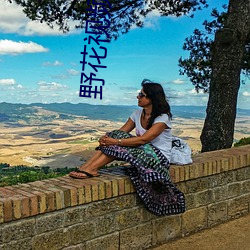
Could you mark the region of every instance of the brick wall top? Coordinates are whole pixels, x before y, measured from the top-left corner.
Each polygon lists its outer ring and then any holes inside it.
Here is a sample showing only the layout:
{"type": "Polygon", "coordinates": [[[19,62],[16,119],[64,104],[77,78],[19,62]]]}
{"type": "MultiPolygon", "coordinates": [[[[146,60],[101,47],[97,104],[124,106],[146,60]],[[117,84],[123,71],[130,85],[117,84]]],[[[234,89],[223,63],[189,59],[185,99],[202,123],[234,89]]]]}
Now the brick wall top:
{"type": "MultiPolygon", "coordinates": [[[[68,177],[68,176],[23,184],[1,187],[0,190],[0,223],[3,223],[53,211],[59,210],[65,208],[92,202],[135,192],[134,188],[128,176],[124,175],[121,168],[101,170],[101,176],[93,178],[81,180],[68,177]]],[[[182,166],[171,165],[170,169],[170,174],[174,183],[176,183],[198,178],[216,174],[223,172],[250,166],[250,145],[240,147],[203,153],[193,156],[193,164],[182,166]]]]}

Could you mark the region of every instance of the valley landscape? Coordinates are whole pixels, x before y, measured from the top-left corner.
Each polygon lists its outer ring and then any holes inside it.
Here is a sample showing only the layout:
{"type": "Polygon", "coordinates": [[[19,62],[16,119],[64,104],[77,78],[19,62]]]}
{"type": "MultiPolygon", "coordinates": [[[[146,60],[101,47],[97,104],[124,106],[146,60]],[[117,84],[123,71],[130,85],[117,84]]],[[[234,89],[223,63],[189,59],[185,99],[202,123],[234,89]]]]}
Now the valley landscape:
{"type": "MultiPolygon", "coordinates": [[[[16,104],[0,103],[0,163],[7,163],[13,166],[19,165],[34,166],[50,166],[51,168],[66,167],[74,167],[78,166],[88,159],[97,145],[99,137],[105,134],[105,132],[120,128],[136,107],[128,106],[99,106],[84,104],[71,104],[67,103],[55,104],[16,104]]],[[[192,149],[194,153],[198,153],[201,148],[199,137],[202,129],[205,115],[205,107],[173,107],[173,134],[186,140],[192,149]]],[[[237,117],[234,140],[237,141],[244,137],[250,137],[250,111],[246,110],[239,110],[237,117]]]]}

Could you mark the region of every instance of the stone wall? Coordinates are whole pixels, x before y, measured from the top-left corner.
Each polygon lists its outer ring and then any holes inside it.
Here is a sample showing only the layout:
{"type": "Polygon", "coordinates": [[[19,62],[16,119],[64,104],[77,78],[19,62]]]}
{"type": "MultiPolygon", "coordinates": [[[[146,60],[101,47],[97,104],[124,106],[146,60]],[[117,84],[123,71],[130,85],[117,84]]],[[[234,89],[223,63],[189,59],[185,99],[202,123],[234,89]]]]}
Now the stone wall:
{"type": "Polygon", "coordinates": [[[8,187],[0,188],[0,250],[20,249],[51,250],[61,249],[66,250],[95,249],[122,249],[144,249],[163,244],[172,239],[185,236],[230,220],[250,212],[250,145],[205,153],[194,156],[194,163],[186,166],[171,166],[170,172],[173,182],[186,194],[187,212],[178,215],[157,217],[146,210],[137,196],[129,178],[122,173],[121,169],[103,170],[100,177],[86,180],[78,180],[67,177],[63,177],[8,187]]]}

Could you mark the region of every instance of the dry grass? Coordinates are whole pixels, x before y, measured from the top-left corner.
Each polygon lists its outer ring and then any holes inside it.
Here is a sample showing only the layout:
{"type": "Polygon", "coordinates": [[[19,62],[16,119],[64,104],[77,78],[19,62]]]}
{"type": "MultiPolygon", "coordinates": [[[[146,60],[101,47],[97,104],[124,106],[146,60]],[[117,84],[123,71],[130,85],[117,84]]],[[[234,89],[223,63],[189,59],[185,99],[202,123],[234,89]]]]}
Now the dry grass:
{"type": "MultiPolygon", "coordinates": [[[[122,123],[99,120],[90,120],[77,118],[74,120],[55,120],[54,122],[47,125],[40,126],[39,124],[29,125],[18,127],[9,127],[11,126],[0,122],[0,162],[7,163],[11,165],[36,165],[49,163],[51,164],[53,158],[55,164],[57,158],[74,166],[79,165],[83,158],[88,159],[92,152],[91,152],[98,144],[97,140],[100,136],[104,135],[106,131],[110,131],[114,129],[118,129],[122,124],[122,123]],[[67,134],[68,137],[57,139],[53,139],[49,136],[53,133],[58,134],[67,134]]],[[[195,153],[201,149],[201,144],[199,139],[203,125],[204,120],[194,119],[186,119],[176,118],[173,122],[173,134],[185,139],[193,150],[195,153]]],[[[235,140],[250,136],[250,117],[241,117],[237,119],[235,131],[235,140]]]]}

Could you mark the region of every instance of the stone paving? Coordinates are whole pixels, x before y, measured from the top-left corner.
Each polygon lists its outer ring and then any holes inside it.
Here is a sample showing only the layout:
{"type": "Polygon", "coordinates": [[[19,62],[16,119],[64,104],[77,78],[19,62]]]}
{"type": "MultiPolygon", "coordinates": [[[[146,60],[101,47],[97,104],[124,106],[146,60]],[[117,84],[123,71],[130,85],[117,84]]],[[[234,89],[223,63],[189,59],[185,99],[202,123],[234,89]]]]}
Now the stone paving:
{"type": "Polygon", "coordinates": [[[150,248],[153,250],[250,250],[250,214],[239,218],[217,226],[203,231],[178,240],[173,241],[156,248],[150,248]]]}

